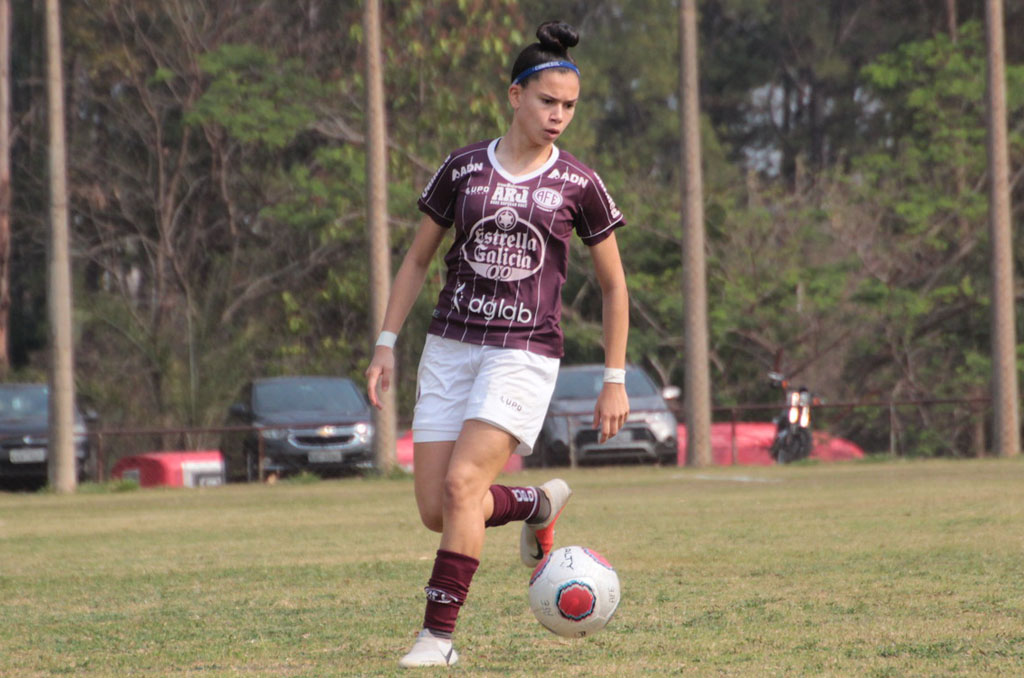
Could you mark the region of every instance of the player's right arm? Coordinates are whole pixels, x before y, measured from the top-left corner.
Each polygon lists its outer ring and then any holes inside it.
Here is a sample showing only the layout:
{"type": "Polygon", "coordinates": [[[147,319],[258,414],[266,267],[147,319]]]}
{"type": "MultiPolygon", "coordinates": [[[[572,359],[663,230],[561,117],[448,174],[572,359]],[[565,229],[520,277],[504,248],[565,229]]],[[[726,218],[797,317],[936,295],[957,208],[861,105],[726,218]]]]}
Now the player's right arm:
{"type": "MultiPolygon", "coordinates": [[[[381,331],[387,331],[398,334],[421,290],[431,262],[447,230],[425,215],[421,220],[412,243],[395,277],[390,294],[381,331]]],[[[367,380],[367,391],[371,404],[379,409],[383,407],[378,392],[378,386],[383,391],[389,390],[394,368],[394,353],[392,348],[377,345],[371,362],[365,373],[367,380]]]]}

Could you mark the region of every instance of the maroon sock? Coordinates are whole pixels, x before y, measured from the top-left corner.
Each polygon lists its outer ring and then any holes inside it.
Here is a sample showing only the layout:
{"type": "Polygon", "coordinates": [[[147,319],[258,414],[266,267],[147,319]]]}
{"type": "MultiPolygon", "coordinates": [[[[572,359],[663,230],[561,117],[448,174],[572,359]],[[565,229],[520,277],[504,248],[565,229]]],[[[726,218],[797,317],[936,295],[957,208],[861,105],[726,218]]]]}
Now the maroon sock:
{"type": "Polygon", "coordinates": [[[479,565],[479,560],[459,553],[439,549],[436,555],[433,571],[426,588],[427,600],[423,627],[449,638],[454,630],[459,611],[466,599],[472,578],[479,565]]]}
{"type": "Polygon", "coordinates": [[[538,507],[538,490],[533,487],[510,487],[499,485],[490,485],[490,491],[493,497],[494,509],[490,518],[485,521],[485,527],[492,527],[504,525],[510,522],[526,520],[534,516],[538,507]]]}

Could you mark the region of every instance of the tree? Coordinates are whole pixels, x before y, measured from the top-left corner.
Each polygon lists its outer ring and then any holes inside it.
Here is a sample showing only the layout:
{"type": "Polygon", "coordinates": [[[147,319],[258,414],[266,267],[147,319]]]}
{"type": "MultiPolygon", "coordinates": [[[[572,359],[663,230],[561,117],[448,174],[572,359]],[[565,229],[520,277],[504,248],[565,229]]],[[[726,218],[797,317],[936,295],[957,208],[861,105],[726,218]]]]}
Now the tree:
{"type": "Polygon", "coordinates": [[[708,376],[707,335],[707,302],[705,272],[705,249],[699,119],[699,86],[697,55],[697,13],[695,0],[683,0],[680,4],[680,81],[682,156],[684,182],[683,193],[683,253],[686,353],[685,399],[687,434],[687,463],[698,467],[711,464],[710,411],[710,382],[708,376]]]}
{"type": "Polygon", "coordinates": [[[10,336],[9,328],[11,299],[10,292],[10,247],[11,239],[10,226],[11,204],[11,126],[10,83],[11,79],[10,58],[11,53],[10,34],[12,16],[9,0],[0,0],[0,379],[5,378],[10,368],[10,356],[9,352],[10,336]]]}
{"type": "MultiPolygon", "coordinates": [[[[237,384],[256,374],[329,371],[359,377],[370,355],[371,313],[366,209],[368,122],[363,2],[318,0],[206,3],[195,0],[95,0],[65,5],[70,200],[81,391],[94,398],[108,425],[218,424],[237,384]]],[[[974,395],[991,377],[985,182],[981,0],[934,3],[774,2],[770,0],[705,0],[700,6],[701,144],[708,309],[708,354],[718,406],[775,398],[763,375],[775,363],[831,399],[974,395]]],[[[542,20],[561,17],[581,29],[582,99],[563,145],[598,170],[628,219],[619,236],[631,294],[630,360],[652,370],[664,385],[685,379],[683,294],[665,294],[683,277],[679,65],[679,3],[668,0],[382,2],[382,52],[391,67],[383,74],[388,116],[388,218],[392,258],[404,253],[417,222],[416,195],[446,153],[459,144],[499,134],[508,121],[504,98],[510,61],[542,20]]],[[[44,258],[47,177],[41,3],[14,3],[13,46],[12,358],[18,375],[37,376],[46,342],[44,258]]],[[[573,247],[564,295],[566,362],[600,360],[600,297],[584,247],[573,247]]],[[[971,411],[940,418],[923,409],[897,412],[902,447],[957,454],[977,417],[971,411]]],[[[1024,42],[1007,44],[1010,165],[1024,157],[1020,66],[1024,42]]],[[[856,412],[844,418],[844,431],[871,446],[888,446],[888,420],[856,412]]],[[[444,274],[439,256],[403,333],[422,335],[444,274]]],[[[1024,173],[1010,176],[1011,218],[1021,217],[1024,173]]],[[[408,416],[416,392],[411,379],[397,387],[398,412],[408,416]]],[[[418,359],[417,342],[399,342],[399,370],[418,359]]],[[[1024,31],[1024,7],[1007,7],[1007,32],[1024,31]]]]}
{"type": "Polygon", "coordinates": [[[1004,33],[1002,0],[988,0],[986,4],[987,88],[988,97],[989,231],[992,266],[992,351],[993,355],[992,394],[994,409],[993,450],[1001,456],[1015,456],[1021,453],[1017,351],[1014,303],[1014,286],[1007,135],[1004,33]]]}
{"type": "MultiPolygon", "coordinates": [[[[294,16],[283,26],[270,18],[275,8],[267,3],[255,11],[181,0],[171,3],[111,2],[75,7],[78,51],[92,50],[89,65],[76,80],[79,115],[74,118],[74,193],[81,246],[88,258],[84,279],[90,308],[84,320],[85,361],[97,390],[114,396],[102,367],[111,351],[120,354],[136,386],[133,398],[116,397],[102,404],[110,418],[175,426],[218,423],[233,392],[248,376],[267,371],[303,370],[303,361],[288,328],[299,330],[295,310],[317,295],[306,286],[321,284],[348,242],[328,237],[327,231],[355,221],[352,209],[324,194],[318,176],[331,167],[352,171],[362,160],[317,145],[318,107],[329,97],[323,81],[312,75],[301,54],[284,56],[245,39],[256,35],[253,26],[273,26],[258,35],[266,41],[301,44],[273,32],[291,30],[316,44],[326,25],[309,25],[309,13],[294,16]]],[[[359,195],[358,184],[344,195],[359,195]]]]}
{"type": "MultiPolygon", "coordinates": [[[[853,162],[855,172],[845,179],[846,241],[869,275],[859,283],[858,298],[878,320],[872,322],[874,344],[866,339],[851,353],[846,372],[867,392],[881,392],[897,397],[934,397],[972,395],[991,373],[988,281],[990,260],[985,255],[987,206],[982,188],[986,182],[984,84],[979,77],[985,68],[985,50],[978,22],[962,24],[956,44],[945,34],[907,45],[864,68],[868,94],[877,100],[877,114],[867,122],[878,148],[853,162]]],[[[906,428],[908,445],[956,454],[967,446],[963,438],[975,413],[967,412],[936,421],[924,410],[916,413],[921,425],[906,428]]],[[[1007,145],[1012,156],[1024,158],[1024,139],[1019,128],[1010,132],[1007,145]]],[[[1019,66],[1006,69],[1010,92],[1021,86],[1024,70],[1019,66]]],[[[1024,102],[1018,95],[1009,101],[1011,111],[1022,111],[1024,102]]]]}
{"type": "Polygon", "coordinates": [[[57,0],[46,0],[47,86],[48,100],[51,220],[48,306],[50,323],[50,392],[48,445],[49,451],[49,477],[51,485],[59,493],[75,492],[77,483],[76,461],[74,449],[74,376],[72,338],[71,266],[69,248],[69,226],[63,80],[63,69],[59,4],[57,0]]]}
{"type": "MultiPolygon", "coordinates": [[[[367,112],[366,136],[367,142],[367,197],[370,265],[369,292],[371,306],[370,341],[374,342],[375,334],[383,325],[391,284],[391,272],[387,223],[387,184],[386,163],[387,159],[385,113],[383,90],[383,78],[380,48],[380,9],[378,0],[366,0],[364,22],[366,54],[367,112]]],[[[375,432],[374,444],[377,469],[382,472],[388,472],[394,463],[396,438],[396,402],[393,389],[381,393],[383,409],[374,412],[375,432]]]]}

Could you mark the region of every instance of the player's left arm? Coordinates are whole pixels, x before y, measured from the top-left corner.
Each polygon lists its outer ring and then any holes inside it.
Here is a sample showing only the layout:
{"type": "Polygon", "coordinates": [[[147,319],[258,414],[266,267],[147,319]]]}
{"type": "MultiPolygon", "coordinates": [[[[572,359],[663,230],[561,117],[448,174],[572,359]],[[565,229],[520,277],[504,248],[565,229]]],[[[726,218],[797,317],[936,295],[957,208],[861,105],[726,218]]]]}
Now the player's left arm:
{"type": "MultiPolygon", "coordinates": [[[[602,294],[602,318],[605,356],[605,366],[611,368],[625,368],[629,320],[629,303],[627,285],[616,238],[614,232],[605,239],[589,248],[602,294]]],[[[595,407],[593,427],[600,430],[600,443],[604,442],[618,432],[625,423],[629,413],[629,403],[624,384],[605,382],[595,407]]]]}

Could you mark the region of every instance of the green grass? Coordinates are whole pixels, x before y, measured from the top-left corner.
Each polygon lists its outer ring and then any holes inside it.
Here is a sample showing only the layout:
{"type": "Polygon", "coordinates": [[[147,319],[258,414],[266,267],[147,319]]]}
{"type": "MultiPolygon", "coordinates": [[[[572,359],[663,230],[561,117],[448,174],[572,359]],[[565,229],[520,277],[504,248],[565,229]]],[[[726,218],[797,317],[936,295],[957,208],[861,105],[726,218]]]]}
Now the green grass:
{"type": "MultiPolygon", "coordinates": [[[[507,677],[564,676],[1024,676],[1024,462],[1016,460],[824,464],[788,467],[687,469],[611,468],[565,471],[577,494],[559,523],[558,543],[591,545],[618,567],[624,599],[609,629],[579,642],[556,638],[534,621],[526,603],[527,570],[517,562],[518,525],[491,530],[470,598],[460,620],[456,643],[463,659],[450,674],[507,677]]],[[[0,676],[16,678],[44,676],[399,676],[395,661],[407,650],[422,618],[423,591],[438,540],[417,523],[410,478],[358,479],[185,490],[102,491],[69,496],[0,493],[0,676]]],[[[548,475],[530,471],[506,480],[524,484],[541,482],[548,475]]]]}

